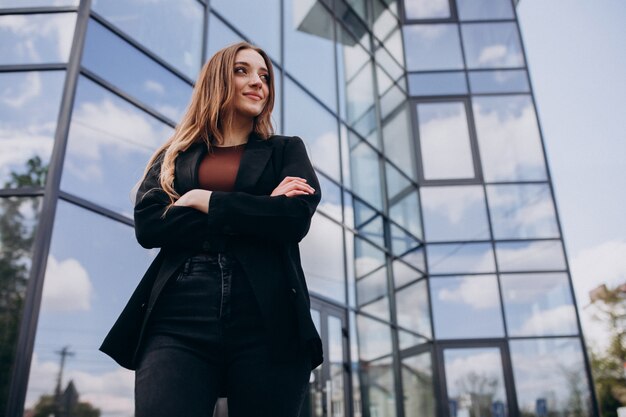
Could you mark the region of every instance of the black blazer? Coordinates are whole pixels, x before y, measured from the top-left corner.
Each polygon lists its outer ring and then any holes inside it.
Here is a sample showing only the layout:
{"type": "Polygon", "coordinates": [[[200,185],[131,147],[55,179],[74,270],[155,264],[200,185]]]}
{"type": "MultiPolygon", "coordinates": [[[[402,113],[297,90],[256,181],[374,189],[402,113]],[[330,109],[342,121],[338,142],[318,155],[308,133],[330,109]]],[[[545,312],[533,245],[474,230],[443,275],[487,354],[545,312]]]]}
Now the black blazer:
{"type": "MultiPolygon", "coordinates": [[[[126,306],[99,348],[127,369],[135,369],[137,358],[147,320],[164,286],[190,256],[204,249],[229,250],[233,252],[249,279],[260,306],[264,322],[269,333],[274,361],[288,360],[306,350],[310,353],[312,370],[323,361],[321,340],[311,318],[309,294],[301,264],[298,243],[308,232],[311,218],[321,198],[320,186],[301,139],[297,137],[275,136],[265,140],[252,133],[245,148],[237,175],[233,192],[214,191],[211,195],[208,214],[188,207],[172,206],[163,218],[163,213],[170,200],[157,182],[163,156],[155,161],[139,188],[134,213],[136,238],[144,248],[162,248],[143,277],[126,306]],[[315,190],[315,194],[291,197],[270,195],[273,190],[287,176],[304,177],[315,190]]],[[[205,143],[195,143],[176,158],[174,187],[180,195],[198,186],[198,167],[207,151],[205,143]]]]}

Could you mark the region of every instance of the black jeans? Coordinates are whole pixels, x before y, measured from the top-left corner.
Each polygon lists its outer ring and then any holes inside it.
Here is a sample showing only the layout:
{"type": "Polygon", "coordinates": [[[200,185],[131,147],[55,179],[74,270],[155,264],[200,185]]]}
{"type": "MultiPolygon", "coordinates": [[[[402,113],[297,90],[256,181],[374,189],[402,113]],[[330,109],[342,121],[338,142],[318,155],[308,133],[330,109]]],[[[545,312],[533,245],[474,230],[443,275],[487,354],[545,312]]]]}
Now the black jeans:
{"type": "Polygon", "coordinates": [[[306,352],[292,362],[270,363],[270,348],[258,305],[247,278],[232,253],[206,253],[189,258],[178,276],[170,280],[160,297],[153,311],[135,377],[135,417],[189,417],[212,416],[217,396],[227,396],[229,417],[298,417],[310,376],[310,359],[306,352]]]}

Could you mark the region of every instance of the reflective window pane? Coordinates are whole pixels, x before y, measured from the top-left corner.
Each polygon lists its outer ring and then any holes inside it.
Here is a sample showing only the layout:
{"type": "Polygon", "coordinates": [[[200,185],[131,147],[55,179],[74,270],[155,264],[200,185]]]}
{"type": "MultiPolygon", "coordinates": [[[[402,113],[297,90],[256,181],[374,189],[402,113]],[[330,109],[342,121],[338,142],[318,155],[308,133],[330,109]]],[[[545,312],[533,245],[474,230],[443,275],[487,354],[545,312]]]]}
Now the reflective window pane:
{"type": "Polygon", "coordinates": [[[393,261],[392,265],[394,284],[395,288],[400,287],[423,276],[422,273],[412,268],[405,263],[397,259],[393,261]]]}
{"type": "Polygon", "coordinates": [[[280,0],[266,0],[261,2],[254,0],[239,1],[235,2],[227,0],[212,0],[210,4],[212,10],[214,10],[230,22],[235,24],[240,31],[255,44],[265,50],[272,59],[279,61],[281,52],[280,47],[280,0]],[[263,21],[263,25],[258,23],[263,21]]]}
{"type": "Polygon", "coordinates": [[[284,109],[285,125],[284,129],[286,135],[296,135],[301,137],[307,146],[313,165],[334,179],[340,182],[339,145],[338,130],[336,118],[317,103],[294,83],[285,77],[285,101],[290,104],[284,109]]]}
{"type": "Polygon", "coordinates": [[[501,68],[520,67],[525,65],[524,59],[519,38],[516,23],[503,22],[500,23],[463,24],[461,27],[466,62],[468,69],[477,68],[501,68]]]}
{"type": "Polygon", "coordinates": [[[404,35],[405,48],[407,55],[407,71],[413,71],[437,70],[450,69],[464,69],[463,61],[460,44],[458,26],[454,24],[423,24],[421,25],[407,25],[403,27],[404,35]]]}
{"type": "Polygon", "coordinates": [[[407,97],[406,92],[402,89],[396,84],[390,88],[381,96],[380,101],[381,118],[384,119],[397,110],[406,103],[407,97]]]}
{"type": "Polygon", "coordinates": [[[503,272],[530,271],[561,270],[565,270],[565,260],[561,241],[557,240],[550,240],[546,241],[506,242],[496,242],[496,253],[499,270],[503,272]]]}
{"type": "Polygon", "coordinates": [[[462,273],[466,272],[481,273],[493,272],[495,269],[495,265],[492,247],[490,243],[460,243],[456,244],[431,244],[427,245],[427,254],[429,271],[431,274],[462,273]]]}
{"type": "Polygon", "coordinates": [[[514,17],[511,0],[456,0],[459,17],[462,20],[503,19],[513,19],[514,17]]]}
{"type": "Polygon", "coordinates": [[[82,62],[85,67],[161,113],[176,122],[181,118],[190,100],[192,87],[188,84],[136,49],[93,19],[88,24],[86,44],[83,54],[82,62]]]}
{"type": "Polygon", "coordinates": [[[385,255],[382,251],[366,241],[357,237],[355,239],[355,269],[357,278],[363,277],[385,263],[385,255]]]}
{"type": "Polygon", "coordinates": [[[391,353],[391,331],[389,326],[376,320],[371,319],[363,315],[357,314],[357,323],[359,346],[359,353],[361,361],[368,361],[391,353]]]}
{"type": "Polygon", "coordinates": [[[0,0],[0,8],[34,7],[61,6],[77,6],[80,0],[0,0]]]}
{"type": "Polygon", "coordinates": [[[490,239],[489,227],[486,210],[484,194],[482,186],[446,186],[444,187],[421,187],[421,193],[426,239],[430,241],[475,240],[490,239]]]}
{"type": "Polygon", "coordinates": [[[537,406],[546,410],[547,415],[558,417],[563,417],[575,415],[584,416],[592,416],[596,413],[592,407],[590,393],[581,344],[578,338],[557,339],[517,340],[509,342],[517,399],[520,415],[537,415],[537,406]]]}
{"type": "Polygon", "coordinates": [[[484,176],[486,181],[543,180],[547,178],[538,126],[534,108],[530,97],[526,95],[516,96],[482,97],[473,97],[473,112],[477,133],[484,176]]]}
{"type": "Polygon", "coordinates": [[[0,73],[0,188],[15,188],[27,186],[44,186],[55,134],[65,75],[65,71],[47,71],[43,72],[34,72],[0,73]],[[29,109],[38,109],[30,112],[29,109]]]}
{"type": "Polygon", "coordinates": [[[285,69],[332,110],[336,112],[336,90],[335,49],[333,39],[333,31],[334,20],[328,11],[318,1],[304,2],[293,0],[285,0],[284,5],[284,20],[285,69]]]}
{"type": "Polygon", "coordinates": [[[399,256],[414,248],[421,246],[422,242],[418,240],[413,236],[409,233],[408,233],[403,229],[392,223],[390,224],[391,242],[391,249],[394,255],[399,256]]]}
{"type": "Polygon", "coordinates": [[[318,206],[318,209],[340,222],[342,221],[342,214],[341,191],[340,187],[328,179],[323,174],[318,174],[317,176],[320,183],[320,187],[323,191],[321,200],[318,206]]]}
{"type": "Polygon", "coordinates": [[[196,0],[170,0],[155,2],[136,0],[93,0],[92,9],[120,29],[127,33],[189,77],[194,80],[201,66],[204,6],[196,0]]]}
{"type": "Polygon", "coordinates": [[[370,363],[361,365],[361,372],[363,383],[363,389],[367,391],[367,404],[369,407],[370,416],[383,417],[396,417],[394,373],[392,357],[388,357],[370,363]]]}
{"type": "Polygon", "coordinates": [[[310,230],[300,244],[303,269],[307,278],[307,283],[311,291],[345,304],[344,258],[342,228],[338,225],[319,214],[313,216],[310,230]]]}
{"type": "Polygon", "coordinates": [[[329,347],[328,352],[328,363],[330,370],[330,386],[331,392],[327,393],[330,397],[331,410],[328,414],[340,416],[345,415],[345,403],[344,380],[346,375],[344,364],[344,339],[343,326],[341,320],[333,316],[328,316],[328,343],[329,347]]]}
{"type": "Polygon", "coordinates": [[[508,332],[510,336],[522,336],[573,335],[578,334],[575,308],[567,274],[561,273],[553,273],[549,274],[505,274],[500,277],[505,308],[508,332]]]}
{"type": "Polygon", "coordinates": [[[387,193],[389,200],[393,199],[401,192],[405,190],[412,185],[409,179],[393,166],[389,162],[385,162],[385,167],[387,187],[387,193]]]}
{"type": "Polygon", "coordinates": [[[450,102],[446,103],[417,103],[417,111],[419,138],[424,178],[428,180],[464,178],[472,178],[476,176],[474,166],[470,141],[468,122],[465,104],[461,102],[450,102]]]}
{"type": "Polygon", "coordinates": [[[398,333],[399,345],[400,350],[408,349],[408,348],[424,344],[429,342],[429,340],[422,337],[406,331],[402,330],[397,330],[398,333]]]}
{"type": "Polygon", "coordinates": [[[467,84],[464,72],[451,72],[449,73],[431,73],[415,74],[408,74],[409,92],[411,96],[453,95],[460,95],[467,94],[467,84]]]}
{"type": "Polygon", "coordinates": [[[68,61],[73,38],[76,19],[76,13],[52,13],[45,14],[7,15],[0,16],[0,64],[7,65],[50,63],[64,63],[68,61]]]}
{"type": "Polygon", "coordinates": [[[451,17],[449,0],[404,0],[404,10],[406,19],[428,19],[447,18],[451,17]]]}
{"type": "Polygon", "coordinates": [[[86,78],[80,78],[79,80],[68,138],[68,144],[61,185],[62,189],[132,218],[131,190],[137,181],[142,177],[145,165],[155,149],[171,135],[172,128],[155,119],[146,113],[86,78]]]}
{"type": "Polygon", "coordinates": [[[407,417],[435,417],[435,401],[433,377],[432,360],[430,352],[424,352],[417,355],[402,359],[402,376],[404,395],[404,415],[407,417]]]}
{"type": "Polygon", "coordinates": [[[2,197],[0,201],[0,263],[0,392],[0,410],[6,410],[8,393],[10,385],[20,326],[31,267],[32,247],[38,223],[41,204],[41,197],[2,197]]]}
{"type": "Polygon", "coordinates": [[[389,300],[389,296],[384,296],[365,305],[359,307],[359,312],[368,314],[372,316],[388,322],[390,321],[389,300]]]}
{"type": "Polygon", "coordinates": [[[488,348],[448,348],[443,351],[444,361],[447,397],[451,415],[455,415],[471,417],[486,417],[507,416],[508,408],[500,348],[488,348]]]}
{"type": "Polygon", "coordinates": [[[387,267],[383,267],[359,279],[358,278],[356,284],[358,305],[361,306],[370,302],[387,294],[387,267]]]}
{"type": "Polygon", "coordinates": [[[547,238],[559,236],[558,228],[554,206],[549,185],[545,184],[521,184],[519,185],[495,185],[487,186],[487,194],[494,235],[494,239],[525,238],[547,238]]]}
{"type": "Polygon", "coordinates": [[[525,70],[502,70],[498,71],[471,71],[468,73],[469,77],[470,87],[473,93],[525,93],[530,92],[527,75],[525,70]]]}
{"type": "Polygon", "coordinates": [[[351,148],[351,175],[353,191],[366,201],[378,209],[382,209],[382,200],[380,174],[380,166],[378,154],[364,142],[361,142],[351,148]]]}
{"type": "Polygon", "coordinates": [[[498,287],[495,275],[470,275],[457,277],[440,277],[430,279],[431,300],[433,307],[433,318],[435,330],[435,336],[439,339],[453,339],[497,337],[504,336],[504,332],[498,287]]]}
{"type": "Polygon", "coordinates": [[[60,351],[67,349],[68,355],[65,360],[61,390],[65,391],[71,382],[84,409],[97,408],[104,415],[133,415],[133,396],[134,376],[132,372],[121,368],[113,361],[97,350],[102,339],[114,322],[149,263],[151,256],[136,243],[133,228],[61,201],[58,206],[50,250],[47,263],[42,299],[26,397],[25,408],[31,410],[45,400],[45,396],[53,396],[59,372],[60,351]]]}
{"type": "Polygon", "coordinates": [[[420,218],[419,197],[416,189],[398,201],[390,207],[390,215],[391,219],[398,223],[418,238],[422,238],[422,232],[420,218]]]}
{"type": "Polygon", "coordinates": [[[428,289],[426,280],[423,279],[396,292],[397,325],[428,338],[432,338],[431,330],[430,313],[428,297],[428,289]]]}
{"type": "Polygon", "coordinates": [[[426,271],[426,263],[424,253],[424,247],[422,246],[404,255],[402,255],[401,259],[413,267],[421,271],[426,271]]]}
{"type": "Polygon", "coordinates": [[[221,20],[212,13],[209,16],[207,50],[207,60],[211,57],[219,50],[227,46],[244,40],[238,34],[233,31],[221,20]]]}
{"type": "Polygon", "coordinates": [[[372,241],[376,244],[381,247],[385,247],[384,230],[383,219],[381,215],[378,215],[363,224],[357,224],[357,230],[360,235],[365,237],[372,241]]]}
{"type": "Polygon", "coordinates": [[[409,108],[406,104],[402,109],[387,119],[383,123],[383,141],[385,149],[385,156],[399,168],[410,178],[415,178],[414,160],[415,160],[412,143],[414,139],[411,134],[411,125],[409,108]]]}

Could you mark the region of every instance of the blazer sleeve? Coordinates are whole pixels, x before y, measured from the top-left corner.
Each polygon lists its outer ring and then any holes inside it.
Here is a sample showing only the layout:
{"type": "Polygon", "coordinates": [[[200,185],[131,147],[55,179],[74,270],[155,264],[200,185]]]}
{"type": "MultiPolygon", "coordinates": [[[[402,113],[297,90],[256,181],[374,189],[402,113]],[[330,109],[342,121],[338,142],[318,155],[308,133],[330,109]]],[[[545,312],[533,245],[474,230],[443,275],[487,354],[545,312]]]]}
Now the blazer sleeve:
{"type": "Polygon", "coordinates": [[[160,173],[162,158],[162,154],[155,162],[146,175],[138,190],[134,210],[135,232],[139,244],[145,248],[165,247],[186,248],[196,248],[201,247],[202,243],[210,238],[211,233],[206,214],[189,207],[171,206],[165,215],[163,215],[170,202],[168,196],[161,187],[158,179],[160,173]]]}
{"type": "Polygon", "coordinates": [[[309,230],[311,219],[321,199],[321,192],[319,182],[307,154],[303,141],[298,137],[286,138],[283,156],[283,163],[279,173],[279,182],[287,176],[295,176],[305,178],[308,184],[316,190],[314,194],[289,197],[282,195],[278,196],[254,195],[243,192],[227,192],[213,191],[209,202],[208,221],[209,229],[216,229],[226,235],[244,235],[260,239],[283,242],[298,242],[302,240],[309,230]]]}

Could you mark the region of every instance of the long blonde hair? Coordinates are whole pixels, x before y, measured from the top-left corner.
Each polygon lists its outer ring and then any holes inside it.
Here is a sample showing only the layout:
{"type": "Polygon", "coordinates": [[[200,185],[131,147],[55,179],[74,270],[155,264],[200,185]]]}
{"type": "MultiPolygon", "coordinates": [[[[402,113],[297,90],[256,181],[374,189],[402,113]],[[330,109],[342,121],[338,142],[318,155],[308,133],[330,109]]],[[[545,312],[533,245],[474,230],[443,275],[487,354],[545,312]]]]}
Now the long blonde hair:
{"type": "Polygon", "coordinates": [[[174,181],[175,161],[179,153],[188,149],[193,143],[203,141],[209,148],[212,140],[222,142],[224,128],[231,126],[234,112],[232,106],[235,93],[233,83],[235,57],[240,50],[249,49],[256,51],[262,56],[267,67],[269,78],[269,92],[263,111],[254,119],[253,131],[263,139],[269,138],[273,133],[273,126],[271,120],[271,114],[275,99],[273,66],[267,54],[261,49],[246,42],[240,42],[224,48],[215,53],[205,64],[201,70],[192,93],[191,101],[184,116],[172,135],[151,157],[144,172],[144,178],[159,156],[164,153],[159,179],[161,187],[170,198],[170,206],[181,196],[174,190],[174,181]]]}

